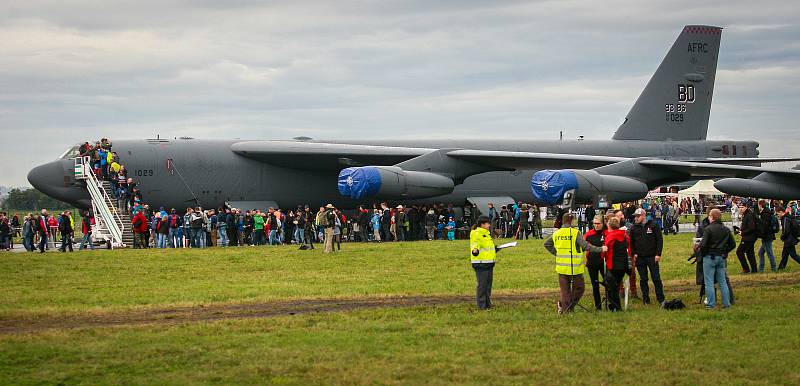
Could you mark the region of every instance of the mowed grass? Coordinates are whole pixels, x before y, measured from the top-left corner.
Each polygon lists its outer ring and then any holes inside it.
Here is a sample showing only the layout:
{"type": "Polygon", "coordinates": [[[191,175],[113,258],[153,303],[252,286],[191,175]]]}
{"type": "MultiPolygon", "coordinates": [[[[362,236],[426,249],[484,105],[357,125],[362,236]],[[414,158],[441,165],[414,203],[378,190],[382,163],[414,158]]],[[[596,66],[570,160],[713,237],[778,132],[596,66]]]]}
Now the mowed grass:
{"type": "MultiPolygon", "coordinates": [[[[468,240],[453,241],[382,243],[344,243],[340,252],[323,254],[320,247],[313,251],[301,251],[293,246],[194,249],[102,250],[67,253],[26,253],[4,254],[0,262],[0,317],[20,317],[59,313],[119,311],[132,308],[219,303],[257,302],[287,299],[407,295],[471,294],[474,290],[474,273],[469,263],[468,240]]],[[[535,289],[557,287],[553,257],[545,251],[541,240],[523,240],[518,247],[501,251],[495,273],[494,293],[528,292],[535,289]]],[[[663,279],[694,278],[694,266],[687,263],[691,242],[691,235],[667,236],[661,268],[663,279]]],[[[730,273],[740,272],[735,257],[730,260],[730,273]]],[[[776,253],[781,249],[779,241],[775,246],[776,253]]],[[[789,271],[797,269],[793,264],[789,271]]]]}
{"type": "Polygon", "coordinates": [[[540,384],[799,384],[800,341],[796,326],[800,311],[800,287],[793,285],[777,288],[749,288],[738,291],[738,303],[728,311],[705,311],[697,304],[693,293],[676,293],[690,303],[687,310],[671,311],[639,306],[625,313],[580,312],[566,316],[556,316],[553,300],[498,304],[491,312],[476,311],[471,305],[366,310],[349,312],[185,324],[176,326],[123,327],[42,332],[34,334],[0,336],[0,378],[7,384],[59,383],[64,384],[469,384],[481,385],[540,384]]]}
{"type": "MultiPolygon", "coordinates": [[[[622,313],[579,312],[566,316],[555,315],[555,294],[523,302],[497,301],[492,312],[477,311],[471,303],[443,306],[372,309],[263,318],[116,327],[86,327],[0,334],[0,384],[422,384],[752,384],[799,384],[800,339],[795,325],[800,315],[800,287],[797,266],[790,262],[790,273],[747,276],[750,285],[737,288],[737,304],[728,311],[704,311],[693,288],[666,286],[667,298],[680,297],[689,305],[687,310],[671,312],[634,302],[630,311],[622,313]]],[[[474,292],[474,275],[469,265],[466,241],[371,244],[343,244],[343,251],[332,255],[286,247],[253,247],[195,250],[105,250],[68,254],[4,254],[0,260],[0,320],[15,321],[46,315],[51,318],[149,308],[166,308],[180,305],[242,303],[292,299],[441,294],[468,295],[474,292]]],[[[522,293],[557,287],[552,258],[543,250],[541,240],[526,240],[517,248],[504,250],[495,272],[495,293],[522,293]]],[[[691,242],[691,235],[668,236],[662,267],[664,280],[694,281],[694,267],[686,262],[691,242]]],[[[739,266],[732,257],[730,271],[735,277],[739,266]]],[[[591,305],[589,289],[582,304],[591,305]]]]}

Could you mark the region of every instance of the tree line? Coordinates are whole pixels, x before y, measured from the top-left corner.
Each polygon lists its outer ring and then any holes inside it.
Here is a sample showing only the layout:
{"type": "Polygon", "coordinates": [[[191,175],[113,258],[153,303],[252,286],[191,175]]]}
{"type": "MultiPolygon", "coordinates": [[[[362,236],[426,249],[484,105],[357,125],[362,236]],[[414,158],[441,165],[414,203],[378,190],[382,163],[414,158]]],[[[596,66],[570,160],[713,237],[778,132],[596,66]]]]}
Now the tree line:
{"type": "Polygon", "coordinates": [[[50,209],[59,208],[69,208],[73,206],[62,202],[46,195],[33,188],[22,189],[20,188],[14,188],[9,191],[7,196],[0,204],[1,207],[7,210],[12,209],[29,211],[38,210],[44,208],[50,209]]]}

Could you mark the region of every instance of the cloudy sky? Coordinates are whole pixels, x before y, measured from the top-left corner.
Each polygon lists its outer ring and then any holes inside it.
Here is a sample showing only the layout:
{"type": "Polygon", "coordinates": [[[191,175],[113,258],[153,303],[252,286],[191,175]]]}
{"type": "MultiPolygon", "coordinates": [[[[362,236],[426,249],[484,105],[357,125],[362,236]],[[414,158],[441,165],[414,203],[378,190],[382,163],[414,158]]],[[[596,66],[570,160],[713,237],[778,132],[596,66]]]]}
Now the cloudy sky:
{"type": "Polygon", "coordinates": [[[0,185],[25,186],[29,168],[57,157],[70,145],[87,139],[191,136],[199,138],[285,139],[301,135],[319,138],[479,137],[483,135],[511,138],[556,138],[560,129],[567,137],[610,138],[685,23],[724,26],[709,138],[758,139],[762,155],[797,155],[800,133],[797,114],[800,101],[800,9],[795,1],[553,1],[288,1],[284,2],[218,1],[57,1],[4,1],[0,7],[0,161],[4,165],[0,185]]]}

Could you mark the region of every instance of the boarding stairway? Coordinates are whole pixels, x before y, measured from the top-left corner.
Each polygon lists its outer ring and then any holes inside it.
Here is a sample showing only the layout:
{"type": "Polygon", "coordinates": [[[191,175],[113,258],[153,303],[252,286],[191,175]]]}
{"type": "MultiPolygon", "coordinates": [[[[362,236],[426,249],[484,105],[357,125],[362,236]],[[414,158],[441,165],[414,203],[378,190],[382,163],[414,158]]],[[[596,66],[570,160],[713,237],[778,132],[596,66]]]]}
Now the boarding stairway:
{"type": "Polygon", "coordinates": [[[76,180],[84,181],[91,198],[92,208],[94,214],[95,222],[92,228],[92,239],[108,243],[113,248],[123,248],[133,244],[133,235],[131,227],[126,225],[131,223],[130,215],[121,213],[116,204],[116,200],[109,193],[113,190],[109,182],[99,180],[94,174],[89,157],[76,157],[74,161],[74,171],[76,180]]]}

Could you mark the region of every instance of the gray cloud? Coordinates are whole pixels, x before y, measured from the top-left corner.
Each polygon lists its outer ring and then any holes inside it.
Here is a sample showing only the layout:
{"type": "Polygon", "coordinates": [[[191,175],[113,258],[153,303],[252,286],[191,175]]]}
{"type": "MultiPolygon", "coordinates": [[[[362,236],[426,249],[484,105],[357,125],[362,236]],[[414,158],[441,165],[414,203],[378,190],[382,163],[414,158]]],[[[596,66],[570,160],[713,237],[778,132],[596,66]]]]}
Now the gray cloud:
{"type": "Polygon", "coordinates": [[[0,185],[24,185],[28,168],[59,155],[68,146],[83,139],[189,135],[207,138],[285,138],[303,134],[318,138],[426,137],[479,136],[485,128],[502,137],[554,138],[561,129],[571,136],[606,138],[612,134],[684,24],[700,23],[724,26],[709,137],[760,140],[762,154],[791,156],[800,136],[793,113],[800,100],[800,49],[799,9],[792,1],[705,1],[639,2],[539,1],[381,1],[297,2],[273,5],[241,0],[233,2],[138,1],[105,3],[90,1],[39,1],[0,5],[0,134],[4,164],[20,165],[3,172],[0,185]]]}

